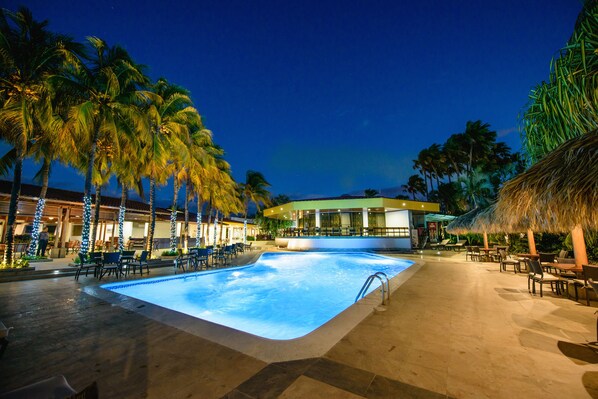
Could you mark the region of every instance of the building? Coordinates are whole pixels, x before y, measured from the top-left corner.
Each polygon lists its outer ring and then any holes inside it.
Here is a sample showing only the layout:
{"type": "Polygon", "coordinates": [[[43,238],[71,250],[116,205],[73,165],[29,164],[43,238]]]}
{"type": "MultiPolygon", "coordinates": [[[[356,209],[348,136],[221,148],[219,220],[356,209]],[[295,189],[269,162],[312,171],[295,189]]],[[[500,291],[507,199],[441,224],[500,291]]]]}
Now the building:
{"type": "MultiPolygon", "coordinates": [[[[69,243],[80,241],[82,232],[83,193],[48,187],[42,219],[42,228],[47,227],[51,236],[51,242],[55,248],[67,248],[69,243]]],[[[41,186],[22,184],[17,214],[15,233],[17,237],[15,248],[16,252],[23,252],[30,235],[41,186]]],[[[119,233],[118,216],[121,198],[101,196],[100,214],[96,240],[106,250],[114,249],[119,233]]],[[[127,200],[125,221],[123,225],[123,234],[126,242],[136,243],[137,248],[142,244],[148,233],[150,218],[150,210],[149,205],[140,201],[127,200]]],[[[243,241],[243,218],[228,217],[220,220],[216,232],[216,243],[243,241]]],[[[168,248],[170,235],[170,209],[157,208],[154,238],[154,249],[168,248]]],[[[6,230],[12,182],[0,180],[0,238],[5,242],[6,230]]],[[[203,215],[201,226],[202,244],[214,244],[214,220],[208,221],[208,215],[203,215]]],[[[197,233],[196,213],[190,213],[189,222],[189,246],[195,246],[197,233]]],[[[184,213],[180,210],[177,215],[176,236],[180,238],[184,220],[184,213]]],[[[251,219],[247,231],[248,236],[256,236],[259,231],[251,219]]],[[[96,197],[92,195],[93,205],[96,197]]],[[[92,205],[92,215],[94,210],[92,205]]]]}
{"type": "Polygon", "coordinates": [[[265,217],[292,221],[292,227],[284,230],[276,240],[277,245],[297,250],[312,249],[380,249],[408,250],[422,246],[427,237],[426,215],[439,212],[439,203],[416,201],[378,197],[369,197],[344,195],[340,197],[303,200],[294,201],[264,210],[265,217]]]}

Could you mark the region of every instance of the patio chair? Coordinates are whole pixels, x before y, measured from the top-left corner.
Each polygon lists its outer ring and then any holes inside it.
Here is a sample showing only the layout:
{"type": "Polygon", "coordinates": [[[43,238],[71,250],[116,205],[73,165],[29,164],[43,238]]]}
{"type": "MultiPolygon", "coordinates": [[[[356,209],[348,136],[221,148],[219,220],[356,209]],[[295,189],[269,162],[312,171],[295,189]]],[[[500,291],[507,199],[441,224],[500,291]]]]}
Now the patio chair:
{"type": "Polygon", "coordinates": [[[590,278],[593,282],[598,282],[598,266],[592,265],[582,265],[583,273],[583,279],[575,279],[571,280],[571,284],[573,284],[575,288],[576,301],[578,297],[578,293],[577,288],[581,288],[585,290],[586,300],[587,306],[591,305],[590,304],[589,297],[588,293],[593,289],[589,283],[590,278]]]}
{"type": "Polygon", "coordinates": [[[191,267],[189,266],[193,264],[193,257],[187,254],[180,254],[174,261],[174,270],[175,274],[177,273],[178,269],[180,269],[184,272],[186,272],[191,267]]]}
{"type": "Polygon", "coordinates": [[[531,277],[532,283],[532,293],[535,294],[535,283],[540,284],[540,296],[543,297],[543,284],[549,283],[553,292],[554,292],[556,288],[556,294],[560,294],[560,287],[566,282],[559,277],[545,272],[544,271],[539,261],[535,260],[528,260],[528,266],[530,271],[533,270],[533,276],[531,277]]]}
{"type": "Polygon", "coordinates": [[[244,250],[247,250],[252,251],[253,248],[252,247],[253,242],[248,243],[250,244],[244,244],[244,250]]]}
{"type": "Polygon", "coordinates": [[[120,261],[121,253],[119,252],[108,252],[104,253],[103,260],[99,275],[100,280],[106,275],[114,274],[118,279],[121,273],[120,261]]]}
{"type": "Polygon", "coordinates": [[[119,260],[120,266],[121,271],[126,275],[128,275],[131,268],[132,264],[135,260],[135,250],[123,250],[120,255],[121,255],[119,260]]]}
{"type": "Polygon", "coordinates": [[[82,253],[78,253],[79,261],[80,261],[77,269],[75,275],[75,281],[79,281],[78,280],[82,271],[85,270],[86,274],[84,275],[87,276],[90,269],[94,269],[94,276],[97,276],[100,265],[97,261],[97,259],[92,258],[88,258],[82,253]]]}
{"type": "Polygon", "coordinates": [[[135,258],[133,262],[130,263],[132,267],[132,271],[134,275],[136,272],[136,268],[139,267],[139,271],[141,276],[143,273],[143,268],[145,265],[147,273],[149,274],[149,267],[147,257],[148,259],[149,251],[143,250],[145,251],[142,251],[139,257],[135,258]]]}
{"type": "Polygon", "coordinates": [[[500,272],[505,271],[507,266],[512,266],[513,268],[514,273],[517,273],[517,271],[521,272],[520,263],[520,261],[515,259],[510,258],[506,251],[503,249],[501,249],[497,252],[499,252],[499,260],[500,264],[499,269],[500,272]]]}
{"type": "MultiPolygon", "coordinates": [[[[450,239],[445,239],[438,243],[431,243],[430,245],[431,249],[435,249],[437,250],[444,249],[446,244],[447,245],[450,241],[450,239]]],[[[467,259],[467,256],[466,257],[467,259]]]]}
{"type": "Polygon", "coordinates": [[[539,253],[539,261],[542,267],[549,272],[553,271],[552,270],[552,266],[550,264],[555,262],[556,258],[556,253],[539,253]]]}

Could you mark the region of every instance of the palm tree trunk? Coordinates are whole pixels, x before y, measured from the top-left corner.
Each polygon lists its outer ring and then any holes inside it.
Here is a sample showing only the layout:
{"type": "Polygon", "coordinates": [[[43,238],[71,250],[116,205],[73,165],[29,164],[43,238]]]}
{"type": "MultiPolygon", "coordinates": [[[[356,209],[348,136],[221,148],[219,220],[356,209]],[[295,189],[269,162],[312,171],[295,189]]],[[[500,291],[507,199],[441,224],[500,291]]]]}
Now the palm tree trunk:
{"type": "Polygon", "coordinates": [[[189,181],[187,180],[185,184],[185,191],[184,214],[184,224],[183,233],[184,245],[185,251],[188,247],[189,217],[189,211],[188,207],[189,199],[189,181]]]}
{"type": "Polygon", "coordinates": [[[83,200],[84,204],[83,215],[83,221],[82,236],[80,252],[86,255],[89,249],[89,238],[91,219],[91,197],[92,175],[96,152],[99,133],[99,126],[95,129],[89,155],[85,179],[83,200]]]}
{"type": "Polygon", "coordinates": [[[201,245],[201,239],[202,235],[201,231],[202,223],[202,214],[203,204],[200,200],[200,196],[198,194],[197,199],[197,224],[196,243],[196,247],[200,247],[201,245]]]}
{"type": "Polygon", "coordinates": [[[209,243],[209,228],[211,224],[212,213],[213,209],[212,208],[212,204],[210,200],[208,208],[208,220],[206,232],[205,238],[206,236],[206,245],[210,244],[209,243]]]}
{"type": "Polygon", "coordinates": [[[119,209],[118,223],[119,225],[119,240],[118,238],[119,251],[121,252],[125,250],[124,239],[124,225],[126,209],[127,194],[128,190],[127,186],[124,183],[122,186],[121,201],[119,209]]]}
{"type": "Polygon", "coordinates": [[[91,238],[91,252],[95,252],[95,247],[100,214],[101,198],[101,193],[102,185],[96,185],[95,190],[95,194],[94,217],[92,233],[91,238]]]}
{"type": "Polygon", "coordinates": [[[30,256],[35,256],[37,249],[38,245],[41,220],[43,213],[45,205],[45,199],[47,192],[49,178],[49,174],[51,161],[49,158],[44,157],[42,168],[42,185],[38,201],[36,207],[33,224],[32,233],[32,237],[29,245],[28,254],[30,256]]]}
{"type": "Polygon", "coordinates": [[[149,196],[150,216],[150,221],[148,231],[148,235],[146,245],[146,250],[149,251],[149,255],[150,259],[153,249],[153,242],[155,230],[156,213],[155,208],[155,182],[154,178],[150,178],[150,192],[149,196]]]}
{"type": "Polygon", "coordinates": [[[21,186],[22,164],[24,156],[23,152],[20,150],[15,162],[13,184],[11,192],[7,224],[6,244],[5,258],[4,260],[6,264],[10,266],[13,262],[14,244],[14,232],[21,186]]]}
{"type": "Polygon", "coordinates": [[[173,201],[171,210],[170,225],[170,245],[171,251],[176,251],[177,249],[176,224],[177,220],[177,207],[176,207],[178,196],[179,187],[178,183],[175,172],[174,183],[174,188],[173,201]]]}
{"type": "Polygon", "coordinates": [[[217,240],[217,235],[218,217],[218,211],[216,208],[214,223],[214,246],[216,246],[217,240]]]}

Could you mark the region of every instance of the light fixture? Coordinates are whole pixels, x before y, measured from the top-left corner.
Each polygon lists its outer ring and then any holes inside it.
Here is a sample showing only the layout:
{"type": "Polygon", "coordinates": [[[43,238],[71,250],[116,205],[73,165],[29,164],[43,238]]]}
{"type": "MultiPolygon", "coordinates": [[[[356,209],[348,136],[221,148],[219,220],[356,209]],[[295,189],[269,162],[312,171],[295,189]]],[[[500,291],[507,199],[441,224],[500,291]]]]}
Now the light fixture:
{"type": "Polygon", "coordinates": [[[422,203],[421,207],[424,208],[424,205],[422,203]]]}
{"type": "Polygon", "coordinates": [[[402,206],[406,206],[406,202],[405,204],[403,201],[402,206]]]}

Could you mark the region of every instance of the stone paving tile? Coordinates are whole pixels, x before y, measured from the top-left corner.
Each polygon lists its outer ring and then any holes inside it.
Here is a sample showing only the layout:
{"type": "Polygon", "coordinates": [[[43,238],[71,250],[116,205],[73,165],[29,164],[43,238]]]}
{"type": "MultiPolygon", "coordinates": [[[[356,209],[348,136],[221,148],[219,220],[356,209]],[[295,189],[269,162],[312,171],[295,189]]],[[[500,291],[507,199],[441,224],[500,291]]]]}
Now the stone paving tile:
{"type": "Polygon", "coordinates": [[[341,389],[363,396],[366,392],[373,379],[375,374],[364,370],[348,366],[322,358],[309,368],[304,376],[310,377],[334,386],[341,389]]]}
{"type": "Polygon", "coordinates": [[[302,399],[306,398],[315,399],[327,399],[331,398],[340,399],[359,399],[364,397],[326,384],[322,382],[303,376],[301,376],[278,397],[281,399],[302,399]]]}

